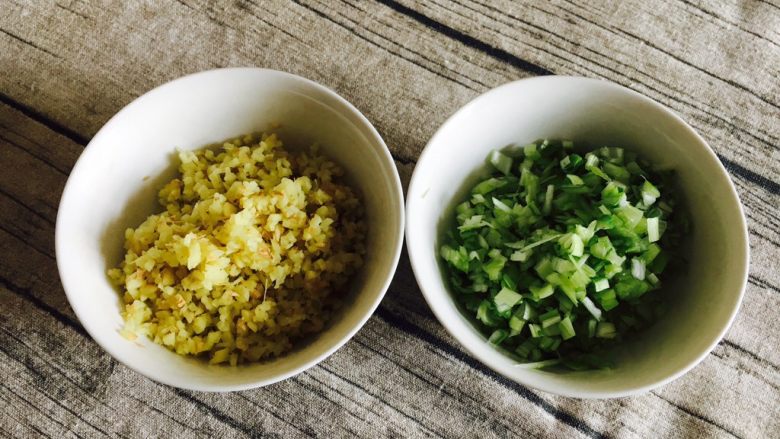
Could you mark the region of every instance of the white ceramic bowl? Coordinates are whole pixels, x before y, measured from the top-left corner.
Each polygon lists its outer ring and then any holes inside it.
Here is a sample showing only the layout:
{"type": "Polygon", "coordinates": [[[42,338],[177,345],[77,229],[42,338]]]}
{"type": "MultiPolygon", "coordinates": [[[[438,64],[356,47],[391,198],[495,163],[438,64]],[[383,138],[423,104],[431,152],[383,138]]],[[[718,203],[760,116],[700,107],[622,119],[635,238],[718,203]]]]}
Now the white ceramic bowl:
{"type": "Polygon", "coordinates": [[[112,356],[129,367],[157,381],[177,387],[209,391],[239,390],[265,385],[290,377],[318,363],[339,348],[361,328],[381,301],[396,268],[403,241],[403,194],[397,171],[387,147],[373,126],[358,110],[334,92],[311,81],[289,74],[265,69],[244,68],[209,71],[183,77],[152,90],[129,104],[109,121],[90,142],[73,169],[62,196],[56,224],[56,252],[60,276],[70,304],[88,333],[112,356]],[[366,263],[353,285],[353,299],[325,331],[305,346],[271,362],[234,368],[208,365],[199,360],[179,356],[145,339],[131,342],[117,334],[122,324],[119,295],[109,282],[104,272],[122,259],[124,228],[137,226],[148,215],[161,209],[156,203],[156,192],[176,170],[175,149],[194,149],[241,134],[272,129],[279,134],[287,147],[307,147],[317,141],[324,152],[345,167],[354,184],[362,191],[369,226],[366,263]]]}
{"type": "Polygon", "coordinates": [[[743,212],[734,187],[726,171],[705,141],[674,113],[640,94],[604,81],[583,78],[554,76],[522,80],[499,87],[480,96],[455,113],[438,131],[428,143],[417,164],[407,194],[407,247],[416,278],[431,309],[452,336],[484,364],[516,382],[555,394],[587,398],[619,397],[643,392],[673,380],[692,368],[710,352],[722,337],[737,313],[747,279],[749,259],[748,236],[743,212]],[[458,310],[443,281],[437,256],[437,225],[466,178],[484,166],[486,156],[491,149],[534,141],[541,138],[569,139],[594,145],[622,146],[636,151],[655,164],[677,170],[684,198],[689,208],[693,224],[689,273],[673,285],[676,303],[667,315],[634,343],[626,346],[614,370],[556,373],[519,368],[514,361],[489,346],[485,339],[458,310]]]}

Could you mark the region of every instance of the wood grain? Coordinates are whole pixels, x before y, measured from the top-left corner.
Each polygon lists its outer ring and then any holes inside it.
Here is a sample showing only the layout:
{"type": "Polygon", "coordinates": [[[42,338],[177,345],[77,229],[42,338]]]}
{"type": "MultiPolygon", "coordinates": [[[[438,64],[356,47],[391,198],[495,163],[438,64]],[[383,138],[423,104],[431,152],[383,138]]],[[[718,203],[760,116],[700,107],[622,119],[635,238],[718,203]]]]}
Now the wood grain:
{"type": "Polygon", "coordinates": [[[780,9],[768,2],[625,2],[620,4],[567,1],[525,3],[484,1],[320,1],[216,3],[184,0],[169,3],[103,2],[2,2],[0,15],[0,164],[0,305],[0,373],[7,378],[0,387],[1,432],[6,437],[71,437],[358,436],[425,437],[472,436],[759,437],[780,433],[780,422],[772,411],[780,398],[780,354],[776,348],[780,327],[776,320],[780,291],[776,260],[780,260],[778,117],[780,58],[780,9]],[[464,352],[433,317],[418,290],[405,255],[383,305],[356,338],[321,365],[306,373],[265,389],[222,395],[192,393],[157,385],[112,360],[87,335],[68,307],[57,276],[53,242],[57,203],[68,174],[86,142],[112,114],[145,90],[184,74],[212,67],[255,65],[295,72],[330,86],[362,110],[386,138],[405,183],[425,142],[448,115],[479,93],[507,81],[537,74],[576,74],[609,79],[648,95],[678,112],[704,136],[731,171],[747,212],[754,261],[742,311],[723,343],[687,376],[645,396],[606,402],[579,401],[538,393],[499,377],[464,352]]]}

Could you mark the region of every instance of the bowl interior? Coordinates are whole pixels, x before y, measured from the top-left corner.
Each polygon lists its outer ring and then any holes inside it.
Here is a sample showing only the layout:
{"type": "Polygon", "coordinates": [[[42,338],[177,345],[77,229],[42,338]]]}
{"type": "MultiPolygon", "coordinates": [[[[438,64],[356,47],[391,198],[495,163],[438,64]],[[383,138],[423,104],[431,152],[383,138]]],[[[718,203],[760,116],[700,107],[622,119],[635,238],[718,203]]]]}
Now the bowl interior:
{"type": "Polygon", "coordinates": [[[747,277],[748,252],[746,226],[737,195],[723,167],[703,140],[675,115],[652,101],[624,88],[604,82],[585,78],[545,77],[515,82],[486,93],[465,106],[446,122],[430,141],[417,164],[407,196],[408,221],[407,246],[417,279],[433,311],[451,334],[481,361],[511,379],[550,392],[579,397],[600,397],[621,396],[643,391],[677,377],[692,367],[708,353],[722,336],[736,313],[747,277]],[[690,266],[686,274],[665,287],[675,302],[667,315],[649,330],[621,350],[616,368],[604,371],[555,373],[517,368],[514,361],[488,346],[485,339],[459,311],[442,281],[437,258],[437,227],[465,178],[484,166],[486,156],[491,149],[530,142],[541,138],[569,139],[594,146],[621,146],[636,151],[654,164],[677,170],[682,195],[691,216],[693,230],[690,239],[690,266]]]}
{"type": "Polygon", "coordinates": [[[301,371],[327,356],[350,338],[369,317],[385,293],[400,254],[403,226],[403,202],[399,179],[388,150],[372,126],[356,109],[332,92],[308,80],[280,72],[258,69],[225,69],[188,76],[159,87],[134,101],[108,122],[92,140],[74,168],[65,189],[58,214],[56,245],[60,274],[71,305],[90,335],[119,361],[156,380],[179,387],[206,390],[232,390],[268,384],[301,371]],[[352,284],[352,299],[324,332],[293,353],[269,362],[235,368],[208,365],[199,360],[179,356],[143,338],[131,343],[117,333],[122,324],[119,295],[106,278],[106,269],[117,265],[123,256],[124,229],[136,226],[150,214],[161,210],[156,200],[156,192],[176,171],[175,149],[190,150],[245,133],[272,130],[278,133],[286,146],[296,150],[318,143],[324,152],[347,170],[348,177],[363,196],[368,227],[366,264],[352,284]]]}

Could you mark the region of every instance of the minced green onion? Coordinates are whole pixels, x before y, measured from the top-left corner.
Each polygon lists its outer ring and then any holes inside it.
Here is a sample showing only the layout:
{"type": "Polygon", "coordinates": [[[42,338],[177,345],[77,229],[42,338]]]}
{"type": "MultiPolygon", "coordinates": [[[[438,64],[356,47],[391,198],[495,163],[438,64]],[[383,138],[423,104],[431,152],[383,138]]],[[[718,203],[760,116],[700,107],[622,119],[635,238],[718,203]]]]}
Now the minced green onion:
{"type": "Polygon", "coordinates": [[[654,321],[660,309],[660,295],[653,293],[662,286],[663,271],[677,256],[675,249],[685,231],[685,220],[678,221],[677,203],[667,177],[629,151],[620,148],[606,147],[583,153],[575,150],[573,143],[544,140],[512,150],[491,152],[487,159],[493,170],[490,176],[474,185],[466,199],[455,208],[455,226],[448,231],[440,248],[440,256],[448,268],[451,288],[464,309],[473,316],[489,342],[515,355],[529,367],[547,367],[558,364],[578,370],[605,366],[599,353],[654,321]]]}

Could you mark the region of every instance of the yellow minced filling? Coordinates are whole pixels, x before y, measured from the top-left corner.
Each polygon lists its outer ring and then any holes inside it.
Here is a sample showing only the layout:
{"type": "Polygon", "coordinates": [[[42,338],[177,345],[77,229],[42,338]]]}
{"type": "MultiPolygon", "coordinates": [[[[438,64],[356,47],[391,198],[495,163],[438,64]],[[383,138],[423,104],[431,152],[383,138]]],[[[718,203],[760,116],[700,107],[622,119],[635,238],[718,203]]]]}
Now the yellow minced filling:
{"type": "Polygon", "coordinates": [[[354,191],[340,180],[344,171],[315,150],[295,155],[284,150],[281,141],[274,135],[246,135],[223,143],[220,148],[180,152],[179,176],[160,189],[159,200],[165,211],[148,217],[140,226],[125,230],[125,256],[119,267],[108,270],[109,276],[122,290],[124,324],[121,334],[130,339],[143,335],[179,354],[206,356],[211,363],[235,364],[278,356],[291,349],[296,340],[321,330],[341,302],[348,279],[363,263],[365,229],[361,205],[354,191]]]}

